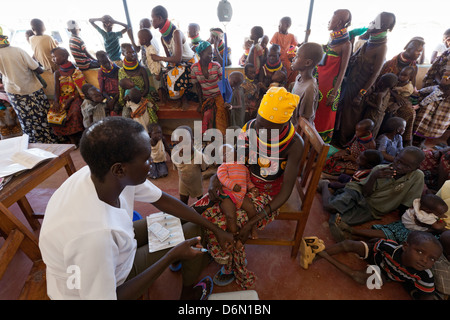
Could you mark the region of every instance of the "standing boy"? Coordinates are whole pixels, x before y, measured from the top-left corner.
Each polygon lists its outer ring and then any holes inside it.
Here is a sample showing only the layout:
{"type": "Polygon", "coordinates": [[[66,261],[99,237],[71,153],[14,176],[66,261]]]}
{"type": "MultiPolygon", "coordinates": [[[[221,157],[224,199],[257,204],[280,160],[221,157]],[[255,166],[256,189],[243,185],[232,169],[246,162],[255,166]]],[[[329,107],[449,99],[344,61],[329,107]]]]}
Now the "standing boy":
{"type": "Polygon", "coordinates": [[[88,20],[92,25],[102,36],[104,40],[105,51],[107,52],[111,60],[117,64],[117,65],[122,66],[121,56],[121,52],[119,40],[123,35],[125,33],[129,30],[127,24],[119,22],[115,20],[109,15],[106,15],[101,18],[93,18],[88,20]],[[121,31],[117,32],[112,31],[114,23],[124,27],[121,31]],[[98,21],[102,21],[104,30],[102,29],[95,23],[98,21]]]}
{"type": "Polygon", "coordinates": [[[78,68],[82,71],[87,70],[91,68],[99,68],[100,64],[95,60],[87,50],[86,46],[83,40],[78,36],[81,30],[78,24],[75,20],[69,20],[67,23],[67,28],[71,35],[69,42],[70,51],[75,61],[78,68]]]}
{"type": "Polygon", "coordinates": [[[300,97],[300,101],[293,115],[292,120],[293,124],[297,125],[300,116],[309,121],[314,126],[315,111],[316,113],[319,97],[319,91],[317,82],[313,75],[316,66],[321,60],[323,56],[323,51],[322,46],[316,43],[305,43],[299,48],[291,66],[291,69],[295,71],[299,71],[299,74],[296,79],[293,87],[292,92],[300,97]]]}
{"type": "Polygon", "coordinates": [[[39,19],[32,19],[30,23],[32,29],[34,33],[34,36],[30,37],[29,40],[32,49],[34,53],[33,57],[40,63],[45,71],[49,71],[53,72],[58,69],[57,65],[53,62],[51,52],[54,48],[58,47],[58,43],[51,36],[44,34],[46,29],[44,23],[39,19]]]}

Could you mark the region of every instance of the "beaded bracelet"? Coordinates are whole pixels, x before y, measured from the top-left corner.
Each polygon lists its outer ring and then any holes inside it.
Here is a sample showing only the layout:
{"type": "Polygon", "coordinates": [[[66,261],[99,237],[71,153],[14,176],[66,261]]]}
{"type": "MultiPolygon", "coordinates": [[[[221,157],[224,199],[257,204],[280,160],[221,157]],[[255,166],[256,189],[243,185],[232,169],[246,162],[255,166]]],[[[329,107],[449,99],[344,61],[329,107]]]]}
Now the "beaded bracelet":
{"type": "Polygon", "coordinates": [[[367,92],[367,90],[363,89],[362,88],[359,92],[363,97],[367,92]]]}

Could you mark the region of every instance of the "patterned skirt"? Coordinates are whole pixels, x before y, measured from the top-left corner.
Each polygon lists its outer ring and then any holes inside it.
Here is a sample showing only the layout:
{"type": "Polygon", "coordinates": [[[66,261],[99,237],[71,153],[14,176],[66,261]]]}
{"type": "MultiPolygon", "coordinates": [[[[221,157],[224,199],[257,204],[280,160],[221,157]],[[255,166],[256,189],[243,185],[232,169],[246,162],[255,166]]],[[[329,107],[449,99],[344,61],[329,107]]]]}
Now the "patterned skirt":
{"type": "MultiPolygon", "coordinates": [[[[224,265],[224,272],[227,274],[234,273],[237,283],[244,289],[249,289],[254,285],[256,278],[255,273],[247,269],[246,262],[245,245],[240,249],[233,247],[228,251],[223,250],[220,246],[214,234],[208,230],[206,234],[209,251],[217,263],[224,265]]],[[[209,200],[209,196],[205,195],[202,199],[198,200],[193,206],[194,209],[207,219],[225,231],[227,229],[225,216],[220,209],[219,203],[214,203],[209,200]]],[[[257,197],[251,197],[251,193],[246,195],[250,197],[256,209],[266,206],[272,199],[270,195],[262,193],[257,197]]],[[[236,211],[237,223],[238,228],[244,227],[248,220],[248,216],[244,210],[240,209],[236,211]]],[[[258,222],[257,227],[261,231],[265,226],[274,220],[280,211],[277,210],[258,222]]]]}
{"type": "Polygon", "coordinates": [[[14,94],[8,93],[8,97],[12,106],[18,117],[23,132],[29,136],[29,143],[59,143],[65,141],[55,135],[52,129],[48,124],[47,119],[47,115],[50,105],[46,95],[42,89],[41,89],[29,95],[14,94]]]}

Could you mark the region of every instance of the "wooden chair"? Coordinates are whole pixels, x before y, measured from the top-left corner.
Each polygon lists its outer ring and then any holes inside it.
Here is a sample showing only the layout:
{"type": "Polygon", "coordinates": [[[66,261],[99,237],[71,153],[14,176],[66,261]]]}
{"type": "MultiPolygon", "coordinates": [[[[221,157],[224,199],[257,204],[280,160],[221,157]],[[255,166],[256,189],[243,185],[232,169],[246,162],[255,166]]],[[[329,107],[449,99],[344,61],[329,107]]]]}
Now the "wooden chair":
{"type": "Polygon", "coordinates": [[[19,296],[18,300],[48,300],[46,282],[46,267],[42,259],[38,244],[38,240],[36,236],[0,202],[0,235],[6,239],[0,250],[0,279],[2,278],[10,263],[20,248],[33,263],[29,274],[19,296]]]}
{"type": "Polygon", "coordinates": [[[245,243],[252,244],[277,245],[292,246],[291,257],[295,258],[298,253],[302,237],[317,189],[318,184],[329,149],[329,145],[324,143],[314,127],[307,121],[303,118],[300,118],[299,125],[297,131],[304,140],[304,148],[296,184],[289,198],[286,202],[280,209],[280,213],[277,220],[293,220],[296,225],[294,235],[289,239],[281,237],[272,238],[264,237],[264,231],[260,234],[258,239],[250,239],[245,243]]]}

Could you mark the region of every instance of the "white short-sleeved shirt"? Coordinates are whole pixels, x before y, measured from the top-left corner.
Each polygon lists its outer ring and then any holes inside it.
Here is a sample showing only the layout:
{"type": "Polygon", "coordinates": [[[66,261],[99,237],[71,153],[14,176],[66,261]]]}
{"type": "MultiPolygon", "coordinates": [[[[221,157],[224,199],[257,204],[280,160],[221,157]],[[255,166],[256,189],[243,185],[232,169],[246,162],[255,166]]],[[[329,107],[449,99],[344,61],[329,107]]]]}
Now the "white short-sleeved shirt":
{"type": "Polygon", "coordinates": [[[127,186],[120,195],[120,208],[112,207],[99,199],[92,180],[89,167],[85,166],[66,180],[63,184],[52,196],[47,207],[39,238],[39,246],[42,253],[43,260],[47,267],[47,294],[52,299],[117,299],[116,288],[125,281],[132,267],[137,246],[132,222],[134,201],[155,202],[159,200],[162,194],[161,190],[148,181],[138,186],[127,186]]]}
{"type": "Polygon", "coordinates": [[[12,94],[29,95],[37,91],[42,88],[42,85],[31,70],[35,70],[40,66],[27,52],[20,48],[9,46],[8,47],[0,48],[0,72],[3,76],[3,82],[5,86],[5,91],[12,94]]]}

